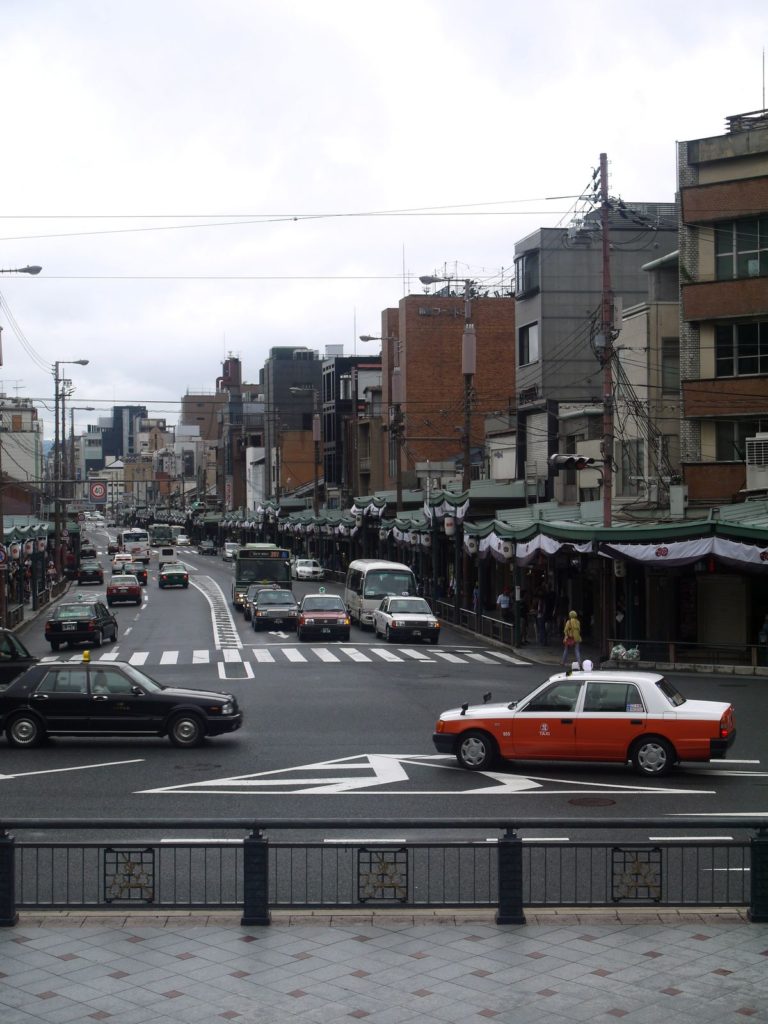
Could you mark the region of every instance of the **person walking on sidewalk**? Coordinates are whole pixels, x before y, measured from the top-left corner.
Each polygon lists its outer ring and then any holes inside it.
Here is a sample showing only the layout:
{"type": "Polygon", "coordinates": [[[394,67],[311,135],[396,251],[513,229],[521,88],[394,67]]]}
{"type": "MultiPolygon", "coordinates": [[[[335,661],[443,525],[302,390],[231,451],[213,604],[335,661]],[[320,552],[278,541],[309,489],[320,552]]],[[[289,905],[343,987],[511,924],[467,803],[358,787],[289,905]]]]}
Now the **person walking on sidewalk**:
{"type": "Polygon", "coordinates": [[[580,650],[581,638],[581,625],[575,610],[570,610],[564,625],[563,642],[563,651],[561,664],[565,665],[568,657],[581,664],[581,654],[580,650]]]}

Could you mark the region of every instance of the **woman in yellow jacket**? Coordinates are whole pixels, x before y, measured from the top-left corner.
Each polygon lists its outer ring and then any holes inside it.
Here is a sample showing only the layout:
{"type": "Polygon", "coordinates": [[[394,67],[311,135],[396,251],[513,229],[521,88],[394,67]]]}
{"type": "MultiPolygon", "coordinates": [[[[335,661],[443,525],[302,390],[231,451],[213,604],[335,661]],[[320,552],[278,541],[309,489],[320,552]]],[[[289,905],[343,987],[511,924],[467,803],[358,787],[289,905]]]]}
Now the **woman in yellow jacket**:
{"type": "Polygon", "coordinates": [[[570,656],[572,661],[576,661],[581,666],[581,653],[580,649],[581,639],[581,628],[579,619],[575,610],[571,610],[569,613],[564,625],[563,646],[563,652],[561,664],[565,665],[566,659],[570,656]]]}

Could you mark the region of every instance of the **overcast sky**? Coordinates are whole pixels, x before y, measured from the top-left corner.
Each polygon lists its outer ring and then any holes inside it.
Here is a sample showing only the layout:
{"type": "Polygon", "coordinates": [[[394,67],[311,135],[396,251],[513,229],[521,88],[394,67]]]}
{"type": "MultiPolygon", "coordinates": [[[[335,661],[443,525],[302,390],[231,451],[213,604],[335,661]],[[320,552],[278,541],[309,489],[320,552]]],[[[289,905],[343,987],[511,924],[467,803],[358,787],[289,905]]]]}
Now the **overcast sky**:
{"type": "MultiPolygon", "coordinates": [[[[5,393],[45,401],[46,435],[51,438],[54,360],[90,359],[89,366],[60,367],[75,383],[74,405],[94,405],[104,415],[114,403],[140,403],[175,422],[182,393],[213,388],[227,353],[241,357],[245,379],[255,381],[272,345],[343,346],[351,354],[358,334],[379,334],[381,310],[422,289],[417,277],[437,270],[494,285],[510,276],[516,242],[535,228],[569,220],[574,198],[584,191],[603,150],[610,159],[611,193],[627,200],[674,201],[676,140],[723,134],[725,117],[763,106],[763,48],[768,41],[766,0],[624,0],[537,0],[391,0],[378,4],[357,0],[0,0],[0,85],[3,114],[0,267],[43,266],[39,277],[0,277],[4,358],[0,376],[5,393]]],[[[76,412],[77,428],[100,413],[76,412]]]]}

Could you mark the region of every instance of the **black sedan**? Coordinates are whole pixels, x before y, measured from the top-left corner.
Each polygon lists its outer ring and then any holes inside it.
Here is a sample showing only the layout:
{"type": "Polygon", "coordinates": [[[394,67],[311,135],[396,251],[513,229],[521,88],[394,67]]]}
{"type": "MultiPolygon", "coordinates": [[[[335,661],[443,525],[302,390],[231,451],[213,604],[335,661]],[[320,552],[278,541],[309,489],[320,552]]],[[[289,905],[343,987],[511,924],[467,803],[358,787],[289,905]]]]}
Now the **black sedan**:
{"type": "Polygon", "coordinates": [[[200,555],[217,555],[217,548],[213,541],[207,540],[203,540],[198,544],[197,553],[200,555]]]}
{"type": "Polygon", "coordinates": [[[6,629],[0,629],[0,687],[5,686],[25,670],[37,663],[38,659],[29,652],[25,646],[14,633],[6,629]]]}
{"type": "Polygon", "coordinates": [[[264,628],[286,627],[292,630],[296,628],[298,616],[298,605],[291,591],[275,585],[275,587],[263,588],[254,595],[251,605],[251,618],[253,629],[257,631],[264,628]]]}
{"type": "Polygon", "coordinates": [[[148,571],[146,566],[141,562],[134,562],[125,563],[122,568],[122,571],[127,574],[135,575],[141,585],[146,586],[148,581],[148,571]]]}
{"type": "Polygon", "coordinates": [[[0,726],[12,746],[33,748],[47,736],[103,736],[108,735],[167,736],[176,747],[198,746],[204,738],[238,730],[242,723],[242,714],[234,697],[225,693],[162,685],[128,663],[115,662],[103,667],[85,660],[81,662],[58,662],[38,665],[26,671],[0,693],[0,726]]]}
{"type": "Polygon", "coordinates": [[[301,641],[311,636],[331,639],[336,637],[342,640],[350,640],[350,618],[344,602],[340,596],[328,593],[305,594],[298,608],[297,638],[301,641]]]}
{"type": "Polygon", "coordinates": [[[104,573],[101,564],[95,559],[81,561],[77,574],[78,586],[87,583],[94,583],[103,584],[104,580],[104,573]]]}
{"type": "Polygon", "coordinates": [[[52,650],[57,651],[62,644],[88,643],[95,647],[99,647],[105,639],[117,640],[117,621],[115,617],[101,601],[79,601],[59,604],[45,623],[45,639],[50,643],[52,650]]]}

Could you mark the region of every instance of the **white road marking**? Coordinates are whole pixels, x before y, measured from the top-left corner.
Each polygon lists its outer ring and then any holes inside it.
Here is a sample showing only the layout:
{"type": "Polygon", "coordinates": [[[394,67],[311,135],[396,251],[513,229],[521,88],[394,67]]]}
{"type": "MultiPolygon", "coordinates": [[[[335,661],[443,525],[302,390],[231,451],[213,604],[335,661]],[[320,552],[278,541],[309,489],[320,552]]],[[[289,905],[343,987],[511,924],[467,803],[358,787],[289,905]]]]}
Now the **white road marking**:
{"type": "Polygon", "coordinates": [[[709,842],[723,840],[733,841],[733,837],[720,835],[716,836],[658,836],[648,835],[647,840],[655,842],[669,841],[674,842],[709,842]]]}
{"type": "Polygon", "coordinates": [[[120,656],[119,652],[113,650],[113,651],[103,654],[96,660],[100,662],[111,662],[115,661],[120,660],[120,656]]]}
{"type": "Polygon", "coordinates": [[[493,658],[500,659],[516,665],[529,665],[530,663],[522,659],[514,657],[505,653],[497,651],[492,651],[491,653],[493,658]]]}
{"type": "Polygon", "coordinates": [[[161,665],[168,664],[176,664],[178,661],[179,651],[164,651],[161,656],[160,663],[161,665]]]}
{"type": "Polygon", "coordinates": [[[316,648],[311,651],[322,661],[327,663],[334,662],[338,662],[339,658],[329,650],[324,648],[316,648]]]}
{"type": "Polygon", "coordinates": [[[400,652],[408,657],[421,661],[431,661],[434,660],[420,650],[412,649],[400,648],[400,652]]]}
{"type": "Polygon", "coordinates": [[[434,656],[435,656],[451,663],[466,664],[465,659],[444,651],[437,651],[433,652],[434,656]]]}
{"type": "Polygon", "coordinates": [[[283,653],[287,660],[293,663],[306,663],[307,659],[300,651],[294,648],[284,648],[283,653]]]}
{"type": "Polygon", "coordinates": [[[210,651],[206,650],[193,650],[193,664],[210,663],[210,651]]]}
{"type": "Polygon", "coordinates": [[[371,652],[379,657],[383,660],[389,662],[402,662],[403,659],[392,651],[386,648],[380,647],[370,647],[371,652]]]}
{"type": "Polygon", "coordinates": [[[477,653],[469,653],[467,656],[471,659],[478,662],[488,664],[493,664],[495,663],[493,658],[477,653]]]}
{"type": "Polygon", "coordinates": [[[255,660],[260,663],[274,663],[275,659],[273,655],[268,650],[261,648],[253,648],[252,653],[255,660]]]}
{"type": "Polygon", "coordinates": [[[95,768],[114,767],[139,763],[143,763],[144,758],[121,761],[100,763],[89,765],[75,766],[28,772],[0,775],[0,780],[6,780],[50,774],[57,774],[67,772],[93,769],[95,768]]]}
{"type": "Polygon", "coordinates": [[[370,662],[371,660],[368,656],[355,648],[342,647],[341,649],[345,655],[353,661],[358,662],[370,662]]]}
{"type": "Polygon", "coordinates": [[[150,652],[135,652],[130,656],[129,660],[129,664],[136,665],[143,665],[147,660],[150,652]]]}
{"type": "Polygon", "coordinates": [[[234,649],[226,648],[223,650],[224,662],[238,662],[242,663],[242,657],[239,649],[234,649]]]}

